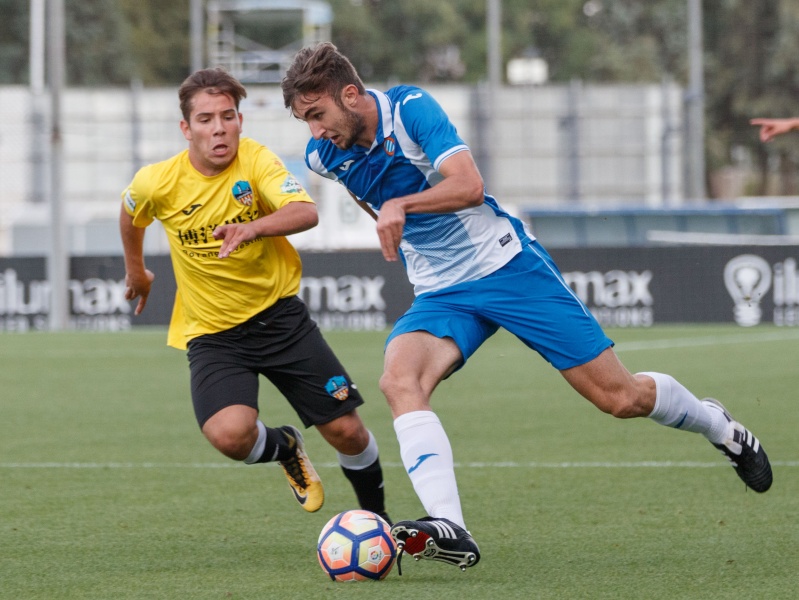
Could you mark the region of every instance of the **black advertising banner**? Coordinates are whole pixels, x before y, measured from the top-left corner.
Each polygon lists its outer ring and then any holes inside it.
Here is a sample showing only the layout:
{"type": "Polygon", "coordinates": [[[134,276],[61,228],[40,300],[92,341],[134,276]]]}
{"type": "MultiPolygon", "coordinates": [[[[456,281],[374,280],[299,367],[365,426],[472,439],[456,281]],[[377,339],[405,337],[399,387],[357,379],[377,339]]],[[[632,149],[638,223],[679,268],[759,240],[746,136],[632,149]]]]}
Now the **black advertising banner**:
{"type": "MultiPolygon", "coordinates": [[[[558,249],[551,252],[567,283],[606,327],[647,327],[657,323],[735,323],[746,327],[768,322],[781,326],[799,326],[799,246],[690,246],[684,247],[600,248],[558,249]]],[[[413,301],[413,294],[400,263],[386,263],[379,251],[345,251],[325,253],[302,252],[304,272],[300,294],[322,329],[380,330],[394,322],[413,301]]],[[[141,325],[166,325],[170,318],[175,286],[169,256],[147,257],[147,265],[157,276],[145,310],[138,318],[133,316],[134,303],[124,301],[124,262],[118,257],[73,257],[70,263],[69,296],[73,329],[115,331],[141,325]]],[[[47,329],[50,295],[45,258],[0,258],[0,331],[30,331],[47,329]]]]}
{"type": "MultiPolygon", "coordinates": [[[[337,252],[333,253],[302,253],[303,275],[300,295],[306,302],[315,320],[325,329],[381,330],[395,321],[413,301],[413,293],[400,263],[386,263],[379,252],[337,252]]],[[[170,319],[176,286],[169,255],[146,257],[147,267],[156,275],[145,310],[138,316],[133,316],[135,303],[124,300],[124,262],[122,257],[73,257],[70,262],[69,299],[71,314],[70,324],[72,328],[84,330],[119,331],[142,325],[167,325],[170,319]]],[[[31,331],[47,329],[51,290],[47,281],[45,258],[32,258],[0,258],[0,331],[31,331]]]]}
{"type": "Polygon", "coordinates": [[[0,331],[13,331],[46,330],[50,301],[49,285],[46,280],[46,261],[41,258],[0,258],[0,331]]]}
{"type": "MultiPolygon", "coordinates": [[[[70,314],[70,326],[76,330],[119,331],[130,329],[131,325],[157,325],[169,323],[175,284],[169,256],[148,257],[147,266],[157,275],[145,310],[139,317],[133,317],[134,304],[125,300],[124,263],[122,257],[71,257],[68,287],[70,314]]],[[[0,258],[0,331],[34,331],[47,329],[50,303],[50,286],[47,280],[46,259],[39,257],[27,258],[0,258]]]]}
{"type": "Polygon", "coordinates": [[[603,326],[650,326],[655,323],[696,323],[735,322],[742,326],[772,323],[782,326],[799,326],[799,290],[797,286],[797,265],[799,246],[689,246],[685,247],[661,247],[578,249],[560,249],[551,252],[567,282],[595,314],[603,326]]]}
{"type": "Polygon", "coordinates": [[[399,318],[413,301],[413,292],[401,262],[387,263],[380,252],[345,251],[329,253],[302,253],[303,271],[300,296],[306,303],[313,317],[322,329],[381,330],[399,318]]]}

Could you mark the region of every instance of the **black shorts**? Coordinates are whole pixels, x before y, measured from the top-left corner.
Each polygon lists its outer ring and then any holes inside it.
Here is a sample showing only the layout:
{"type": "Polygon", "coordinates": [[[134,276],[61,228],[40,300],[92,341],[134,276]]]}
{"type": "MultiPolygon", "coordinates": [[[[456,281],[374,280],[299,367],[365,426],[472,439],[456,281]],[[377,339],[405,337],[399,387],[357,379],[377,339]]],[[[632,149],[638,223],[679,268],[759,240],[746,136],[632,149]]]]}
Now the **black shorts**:
{"type": "Polygon", "coordinates": [[[258,409],[259,374],[264,375],[287,399],[306,427],[327,423],[351,411],[363,403],[362,397],[309,314],[306,306],[297,296],[283,299],[247,321],[229,330],[200,336],[188,342],[188,354],[191,376],[191,392],[196,418],[201,428],[212,415],[229,405],[245,405],[258,409]]]}

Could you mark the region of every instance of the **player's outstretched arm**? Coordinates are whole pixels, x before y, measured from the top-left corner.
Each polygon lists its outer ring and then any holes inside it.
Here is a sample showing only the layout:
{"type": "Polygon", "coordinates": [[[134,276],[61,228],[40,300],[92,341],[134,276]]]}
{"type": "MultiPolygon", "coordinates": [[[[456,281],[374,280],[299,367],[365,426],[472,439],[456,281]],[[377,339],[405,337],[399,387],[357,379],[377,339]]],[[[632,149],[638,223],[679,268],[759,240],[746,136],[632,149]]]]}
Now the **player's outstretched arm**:
{"type": "Polygon", "coordinates": [[[420,192],[389,200],[382,205],[377,220],[377,231],[384,257],[388,261],[398,261],[398,248],[402,238],[406,214],[417,213],[449,213],[481,205],[484,200],[484,183],[470,152],[462,151],[447,158],[439,167],[439,172],[444,178],[432,187],[420,192]]]}
{"type": "Polygon", "coordinates": [[[125,300],[139,299],[133,314],[138,315],[144,310],[155,275],[145,267],[143,252],[143,244],[145,229],[133,225],[133,219],[122,206],[120,216],[120,231],[124,253],[126,274],[125,279],[125,300]]]}
{"type": "Polygon", "coordinates": [[[761,128],[759,134],[761,142],[768,142],[772,140],[777,136],[787,133],[793,130],[799,129],[799,118],[770,119],[764,118],[751,119],[750,124],[761,128]]]}
{"type": "Polygon", "coordinates": [[[308,202],[298,202],[289,203],[272,213],[249,223],[237,223],[222,225],[216,228],[213,233],[214,238],[223,240],[219,253],[219,259],[226,258],[243,243],[260,237],[283,236],[301,232],[312,228],[318,224],[318,214],[315,204],[308,202]]]}

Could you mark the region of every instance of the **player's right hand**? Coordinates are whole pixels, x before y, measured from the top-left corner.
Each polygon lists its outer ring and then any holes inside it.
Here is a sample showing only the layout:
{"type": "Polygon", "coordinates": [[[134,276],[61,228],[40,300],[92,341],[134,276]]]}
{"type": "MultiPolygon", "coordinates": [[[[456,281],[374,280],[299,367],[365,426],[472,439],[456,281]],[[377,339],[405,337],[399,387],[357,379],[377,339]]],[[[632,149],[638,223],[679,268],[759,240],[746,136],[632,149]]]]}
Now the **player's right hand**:
{"type": "Polygon", "coordinates": [[[406,220],[405,212],[400,201],[394,199],[384,203],[378,216],[376,227],[379,240],[381,245],[381,249],[385,260],[390,262],[397,261],[399,257],[398,251],[402,238],[404,227],[406,220]]]}
{"type": "Polygon", "coordinates": [[[227,257],[243,243],[255,239],[257,234],[252,223],[230,223],[232,224],[221,225],[215,228],[212,236],[216,239],[222,239],[223,241],[219,251],[218,258],[223,259],[227,257]]]}
{"type": "Polygon", "coordinates": [[[760,127],[759,137],[762,142],[769,142],[778,136],[789,132],[799,125],[796,119],[777,119],[760,118],[750,120],[750,124],[756,126],[760,127]]]}

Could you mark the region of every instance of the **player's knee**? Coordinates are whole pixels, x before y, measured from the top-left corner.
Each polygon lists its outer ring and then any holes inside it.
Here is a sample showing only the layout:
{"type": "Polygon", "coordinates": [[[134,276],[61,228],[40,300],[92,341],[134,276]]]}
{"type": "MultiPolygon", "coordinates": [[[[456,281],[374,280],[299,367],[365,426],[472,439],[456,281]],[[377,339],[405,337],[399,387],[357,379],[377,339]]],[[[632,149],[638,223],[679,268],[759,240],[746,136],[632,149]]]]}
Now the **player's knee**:
{"type": "Polygon", "coordinates": [[[413,392],[414,389],[418,387],[418,383],[412,378],[408,376],[403,376],[387,370],[380,376],[379,385],[380,389],[391,405],[393,399],[401,397],[413,392]]]}
{"type": "Polygon", "coordinates": [[[603,396],[595,405],[604,412],[616,418],[622,419],[626,419],[645,416],[637,396],[634,391],[620,390],[615,392],[602,394],[603,396]]]}
{"type": "Polygon", "coordinates": [[[361,444],[365,447],[368,442],[368,432],[360,419],[356,418],[351,418],[343,417],[333,421],[330,425],[332,430],[330,434],[343,442],[341,443],[361,444]]]}
{"type": "Polygon", "coordinates": [[[379,388],[386,398],[389,399],[392,392],[395,386],[394,379],[393,375],[384,370],[378,382],[379,388]]]}
{"type": "Polygon", "coordinates": [[[643,397],[636,393],[626,394],[612,415],[618,418],[625,419],[643,417],[647,416],[651,412],[651,408],[648,408],[646,403],[643,397]]]}
{"type": "Polygon", "coordinates": [[[244,460],[249,454],[252,449],[252,441],[246,432],[226,427],[209,427],[203,429],[203,433],[211,444],[220,452],[231,459],[238,460],[244,460]]]}
{"type": "Polygon", "coordinates": [[[326,424],[317,426],[317,428],[328,443],[340,452],[350,455],[360,454],[367,446],[369,442],[369,435],[368,431],[355,411],[353,411],[326,424]]]}
{"type": "Polygon", "coordinates": [[[388,371],[382,375],[379,384],[391,410],[393,418],[409,412],[424,410],[430,410],[430,396],[432,389],[428,390],[422,385],[417,377],[412,374],[398,376],[388,371]]]}
{"type": "Polygon", "coordinates": [[[610,414],[614,417],[620,419],[626,419],[638,417],[640,415],[635,405],[631,403],[620,402],[614,404],[611,408],[610,414]]]}

